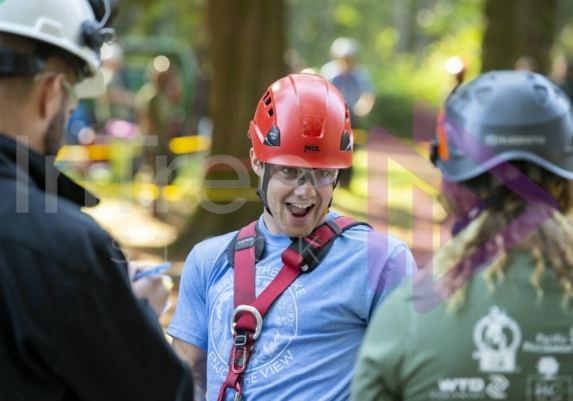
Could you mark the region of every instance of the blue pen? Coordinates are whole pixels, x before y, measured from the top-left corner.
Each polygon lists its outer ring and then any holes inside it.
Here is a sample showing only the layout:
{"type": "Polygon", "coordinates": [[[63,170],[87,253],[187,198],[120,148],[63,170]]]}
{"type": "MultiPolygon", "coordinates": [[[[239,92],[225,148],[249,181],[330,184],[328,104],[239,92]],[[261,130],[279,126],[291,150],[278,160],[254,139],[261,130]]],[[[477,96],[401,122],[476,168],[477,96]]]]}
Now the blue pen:
{"type": "Polygon", "coordinates": [[[134,277],[134,281],[138,280],[144,277],[155,275],[159,274],[171,268],[171,264],[170,262],[167,262],[160,264],[150,269],[140,271],[136,273],[134,277]]]}

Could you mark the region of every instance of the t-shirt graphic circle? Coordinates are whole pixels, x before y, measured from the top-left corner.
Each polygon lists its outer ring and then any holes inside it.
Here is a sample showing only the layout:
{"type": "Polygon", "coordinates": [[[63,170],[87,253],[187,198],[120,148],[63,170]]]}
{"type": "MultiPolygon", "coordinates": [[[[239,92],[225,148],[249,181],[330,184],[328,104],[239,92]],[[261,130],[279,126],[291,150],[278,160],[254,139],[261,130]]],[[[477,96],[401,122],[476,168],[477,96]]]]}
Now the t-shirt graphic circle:
{"type": "MultiPolygon", "coordinates": [[[[248,370],[252,371],[264,368],[279,358],[286,350],[292,339],[297,332],[298,322],[298,313],[294,294],[291,289],[287,289],[276,300],[267,314],[263,319],[263,327],[261,335],[255,343],[256,351],[251,355],[248,370]]],[[[214,351],[221,362],[227,365],[233,341],[230,335],[230,320],[233,302],[233,283],[231,282],[221,290],[215,300],[212,313],[210,317],[210,332],[211,342],[214,346],[214,351]]],[[[256,279],[257,296],[270,282],[275,277],[267,274],[259,274],[256,279]]]]}

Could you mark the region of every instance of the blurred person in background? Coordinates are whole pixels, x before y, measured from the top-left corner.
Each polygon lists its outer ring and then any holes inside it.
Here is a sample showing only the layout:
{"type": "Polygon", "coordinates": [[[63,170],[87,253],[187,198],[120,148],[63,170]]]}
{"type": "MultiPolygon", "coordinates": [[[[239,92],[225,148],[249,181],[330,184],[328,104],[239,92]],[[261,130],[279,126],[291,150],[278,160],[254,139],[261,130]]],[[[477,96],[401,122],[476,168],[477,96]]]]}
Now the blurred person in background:
{"type": "Polygon", "coordinates": [[[435,253],[432,264],[421,269],[412,281],[404,281],[378,309],[368,329],[360,351],[352,386],[352,401],[393,400],[526,400],[571,399],[573,395],[573,272],[573,226],[569,218],[573,205],[573,119],[569,100],[555,84],[543,75],[528,71],[491,71],[461,86],[447,100],[436,129],[437,139],[431,158],[443,175],[441,197],[452,225],[453,239],[435,253]]]}
{"type": "MultiPolygon", "coordinates": [[[[360,47],[358,43],[355,39],[346,37],[340,37],[333,41],[330,48],[330,54],[331,60],[325,64],[320,68],[319,73],[340,90],[350,110],[353,128],[358,129],[368,129],[361,122],[364,117],[370,113],[374,105],[376,98],[376,92],[374,84],[367,69],[358,62],[360,47]]],[[[341,187],[348,188],[350,183],[353,171],[352,172],[352,164],[349,168],[341,172],[340,183],[341,187]]]]}
{"type": "Polygon", "coordinates": [[[517,58],[514,64],[514,69],[516,70],[536,72],[538,68],[538,62],[533,56],[525,54],[517,58]]]}
{"type": "Polygon", "coordinates": [[[135,267],[129,264],[116,241],[81,209],[98,204],[98,199],[54,167],[53,163],[63,141],[67,122],[80,97],[97,97],[104,89],[99,57],[100,44],[114,35],[109,23],[115,12],[115,2],[107,0],[5,0],[0,3],[0,189],[2,195],[0,206],[0,384],[0,400],[147,400],[151,401],[190,400],[193,396],[192,376],[165,339],[157,318],[165,307],[169,293],[160,275],[134,280],[135,267]]]}
{"type": "Polygon", "coordinates": [[[117,41],[109,44],[105,43],[102,45],[101,54],[102,65],[101,68],[104,80],[106,90],[101,96],[96,99],[95,108],[95,117],[99,126],[103,127],[108,122],[113,119],[117,119],[130,122],[135,122],[135,116],[134,103],[135,95],[128,87],[124,75],[124,51],[121,45],[117,41]]]}
{"type": "Polygon", "coordinates": [[[450,95],[456,91],[464,82],[466,78],[467,68],[467,63],[462,57],[458,56],[452,56],[447,59],[444,67],[446,71],[450,76],[452,82],[448,82],[446,93],[446,97],[450,95]]]}
{"type": "Polygon", "coordinates": [[[353,121],[353,126],[359,126],[358,121],[359,118],[367,115],[371,111],[376,99],[376,94],[374,84],[368,71],[358,60],[360,49],[358,42],[354,38],[340,37],[333,42],[330,48],[331,61],[322,66],[318,72],[340,90],[350,110],[353,121]]]}
{"type": "Polygon", "coordinates": [[[172,181],[173,177],[168,167],[174,156],[169,147],[170,141],[180,133],[182,119],[179,113],[180,109],[179,105],[181,94],[180,83],[169,58],[163,55],[159,55],[150,62],[147,69],[148,81],[137,91],[135,103],[137,121],[142,134],[146,137],[144,148],[146,165],[150,168],[158,185],[162,186],[172,181]]]}

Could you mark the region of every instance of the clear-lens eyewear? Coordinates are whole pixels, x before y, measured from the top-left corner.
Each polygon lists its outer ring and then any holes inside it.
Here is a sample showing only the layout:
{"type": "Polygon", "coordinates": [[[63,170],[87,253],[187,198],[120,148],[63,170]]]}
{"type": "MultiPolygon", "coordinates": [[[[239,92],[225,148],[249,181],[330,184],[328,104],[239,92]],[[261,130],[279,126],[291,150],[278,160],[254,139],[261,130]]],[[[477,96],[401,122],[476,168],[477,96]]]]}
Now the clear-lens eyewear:
{"type": "Polygon", "coordinates": [[[79,99],[78,98],[75,90],[73,86],[69,83],[67,79],[64,79],[62,82],[65,92],[66,90],[67,97],[69,101],[70,107],[72,111],[76,109],[79,103],[79,99]]]}
{"type": "MultiPolygon", "coordinates": [[[[69,103],[70,109],[73,111],[78,107],[79,103],[79,99],[76,92],[74,85],[73,86],[66,77],[62,82],[62,86],[66,93],[67,99],[69,103]]],[[[55,76],[59,74],[65,74],[62,72],[49,70],[45,70],[34,74],[34,80],[42,79],[47,76],[55,76]]]]}
{"type": "Polygon", "coordinates": [[[277,179],[286,184],[292,187],[297,187],[309,181],[314,187],[323,187],[333,183],[338,178],[338,169],[318,169],[302,168],[274,165],[272,168],[272,177],[277,179]]]}

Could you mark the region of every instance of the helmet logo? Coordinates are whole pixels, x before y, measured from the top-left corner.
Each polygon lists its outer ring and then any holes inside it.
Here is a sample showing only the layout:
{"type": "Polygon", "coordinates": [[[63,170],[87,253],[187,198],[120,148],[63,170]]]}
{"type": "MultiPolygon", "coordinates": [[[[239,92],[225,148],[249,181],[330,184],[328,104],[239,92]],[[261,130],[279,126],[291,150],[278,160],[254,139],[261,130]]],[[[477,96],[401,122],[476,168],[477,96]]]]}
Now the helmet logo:
{"type": "Polygon", "coordinates": [[[484,142],[488,147],[509,146],[525,147],[530,146],[545,146],[547,141],[546,136],[540,135],[507,135],[487,134],[484,138],[484,142]]]}
{"type": "Polygon", "coordinates": [[[317,145],[305,145],[304,148],[304,153],[311,152],[320,152],[320,147],[317,145]]]}
{"type": "Polygon", "coordinates": [[[302,134],[304,137],[308,137],[312,138],[321,137],[323,132],[324,123],[325,121],[324,117],[318,116],[310,116],[301,116],[302,134]]]}

